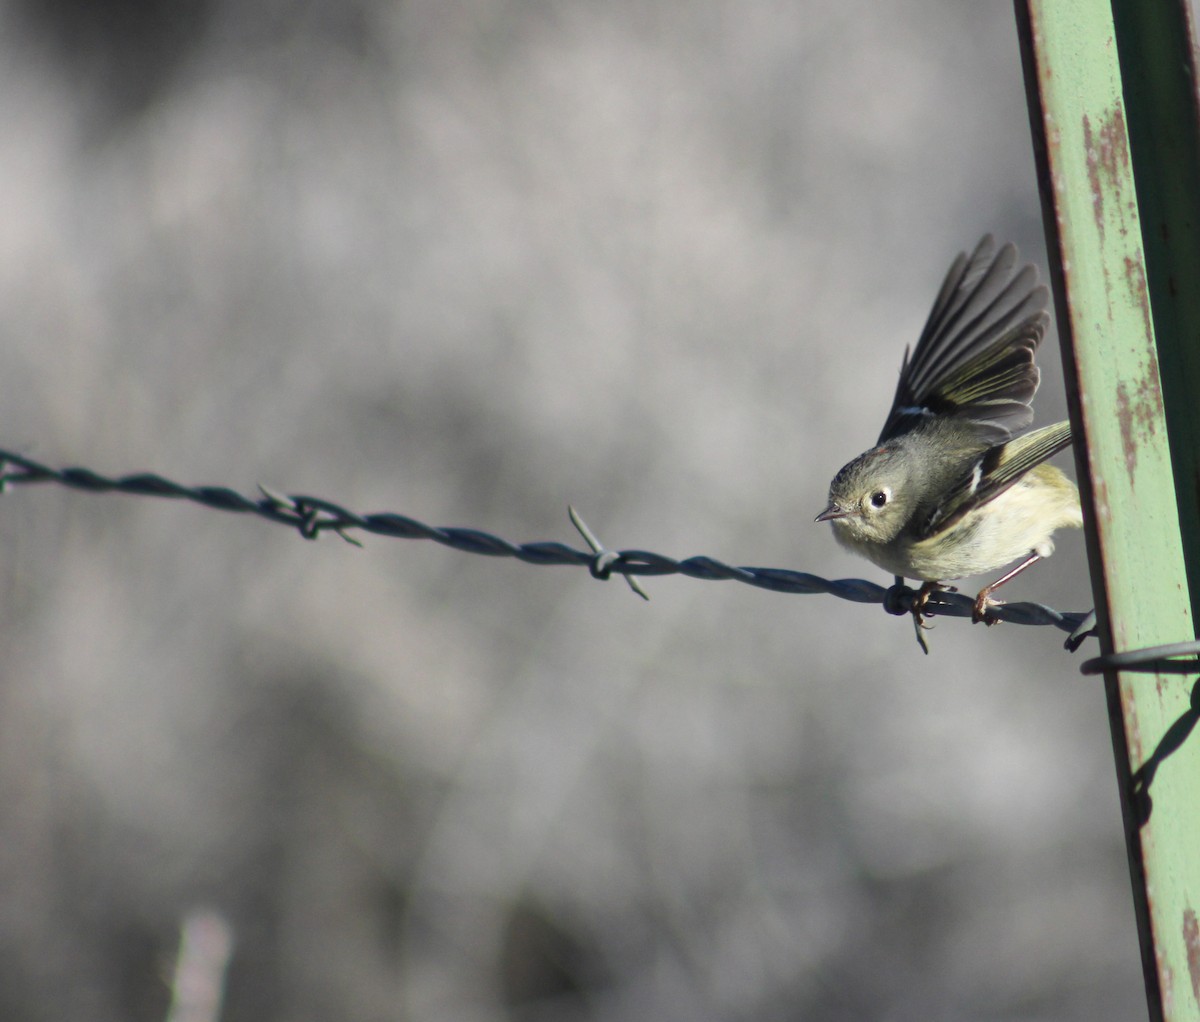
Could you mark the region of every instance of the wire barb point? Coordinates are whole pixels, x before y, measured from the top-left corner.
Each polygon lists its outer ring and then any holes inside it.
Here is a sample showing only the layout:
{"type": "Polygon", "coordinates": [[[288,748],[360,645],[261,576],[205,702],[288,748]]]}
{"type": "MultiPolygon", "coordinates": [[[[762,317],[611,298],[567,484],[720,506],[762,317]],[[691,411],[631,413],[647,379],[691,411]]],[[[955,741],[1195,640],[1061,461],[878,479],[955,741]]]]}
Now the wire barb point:
{"type": "MultiPolygon", "coordinates": [[[[572,505],[568,505],[568,509],[570,520],[592,551],[595,556],[589,567],[593,577],[602,580],[607,580],[611,575],[614,565],[621,559],[621,555],[606,548],[596,536],[572,505]]],[[[628,573],[623,573],[626,581],[632,591],[648,602],[650,597],[641,586],[636,577],[628,573]]]]}

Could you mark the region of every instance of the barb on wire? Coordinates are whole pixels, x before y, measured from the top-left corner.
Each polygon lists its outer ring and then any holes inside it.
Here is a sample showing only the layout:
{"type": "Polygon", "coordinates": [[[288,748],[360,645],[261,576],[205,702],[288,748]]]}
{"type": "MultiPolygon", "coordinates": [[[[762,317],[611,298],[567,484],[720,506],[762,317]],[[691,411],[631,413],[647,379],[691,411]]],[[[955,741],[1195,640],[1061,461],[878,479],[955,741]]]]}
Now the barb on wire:
{"type": "MultiPolygon", "coordinates": [[[[605,580],[610,577],[612,566],[619,558],[619,554],[604,547],[573,506],[568,505],[569,518],[577,530],[588,544],[595,556],[591,567],[591,575],[600,580],[605,580]]],[[[632,591],[648,601],[649,597],[634,575],[626,574],[625,579],[632,591]]]]}
{"type": "MultiPolygon", "coordinates": [[[[406,516],[389,512],[360,515],[326,499],[301,495],[285,495],[261,486],[258,500],[221,486],[188,487],[149,472],[110,478],[83,468],[54,469],[19,454],[0,449],[0,493],[13,486],[47,482],[94,493],[109,492],[180,499],[223,511],[251,514],[296,529],[304,539],[314,540],[328,531],[359,547],[362,542],[347,533],[353,530],[394,538],[427,539],[462,552],[495,557],[510,557],[532,565],[581,565],[601,579],[620,573],[641,596],[647,596],[637,583],[637,577],[676,574],[708,581],[729,580],[776,592],[799,594],[827,594],[852,602],[884,605],[890,614],[909,614],[918,591],[903,584],[885,587],[863,579],[828,579],[791,569],[732,566],[710,557],[696,556],[680,560],[640,549],[613,551],[603,547],[572,508],[572,520],[592,549],[582,551],[558,542],[513,543],[486,532],[470,528],[433,527],[406,516]]],[[[1038,603],[1001,603],[989,611],[995,619],[1023,625],[1050,625],[1075,634],[1087,614],[1059,611],[1038,603]]],[[[935,592],[923,611],[928,616],[971,617],[974,600],[950,591],[935,592]]]]}

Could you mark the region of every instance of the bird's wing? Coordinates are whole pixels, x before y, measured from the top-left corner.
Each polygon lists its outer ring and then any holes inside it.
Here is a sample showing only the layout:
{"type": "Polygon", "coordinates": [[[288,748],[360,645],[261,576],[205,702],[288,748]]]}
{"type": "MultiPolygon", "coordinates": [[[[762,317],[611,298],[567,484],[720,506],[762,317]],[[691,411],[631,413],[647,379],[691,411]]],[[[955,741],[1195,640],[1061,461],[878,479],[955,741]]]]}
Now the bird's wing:
{"type": "Polygon", "coordinates": [[[919,526],[917,539],[925,539],[951,527],[972,511],[994,499],[1014,484],[1029,471],[1069,445],[1072,440],[1070,423],[1065,420],[1030,432],[1007,442],[992,447],[982,454],[947,492],[944,498],[919,526]]]}
{"type": "Polygon", "coordinates": [[[1027,264],[1012,274],[1018,258],[1016,247],[1009,243],[997,250],[990,234],[981,240],[969,257],[963,252],[953,262],[915,347],[905,355],[893,404],[880,437],[881,443],[914,429],[933,415],[947,415],[971,424],[982,438],[994,443],[1001,443],[1032,421],[1031,403],[1040,379],[1033,355],[1048,326],[1047,289],[1037,283],[1037,268],[1027,264]]]}

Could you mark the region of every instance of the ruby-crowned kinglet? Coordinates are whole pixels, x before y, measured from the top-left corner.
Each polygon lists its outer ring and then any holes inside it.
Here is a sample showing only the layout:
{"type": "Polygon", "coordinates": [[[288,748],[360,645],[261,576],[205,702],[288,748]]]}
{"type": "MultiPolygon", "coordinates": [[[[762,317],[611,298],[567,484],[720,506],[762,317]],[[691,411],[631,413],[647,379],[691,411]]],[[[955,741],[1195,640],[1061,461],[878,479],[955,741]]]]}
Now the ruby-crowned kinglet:
{"type": "Polygon", "coordinates": [[[1021,563],[978,593],[972,620],[994,623],[987,613],[991,592],[1052,551],[1054,530],[1083,525],[1077,488],[1060,470],[1044,462],[1071,443],[1070,423],[1064,421],[1013,437],[1034,419],[1031,404],[1040,379],[1033,355],[1048,325],[1047,294],[1031,264],[1012,274],[1019,256],[1011,243],[997,250],[990,235],[983,238],[969,257],[962,252],[951,266],[914,350],[906,352],[894,401],[876,446],[842,468],[831,482],[828,506],[815,520],[831,522],[837,542],[898,577],[924,581],[913,610],[917,624],[932,591],[948,580],[988,573],[1022,558],[1021,563]]]}

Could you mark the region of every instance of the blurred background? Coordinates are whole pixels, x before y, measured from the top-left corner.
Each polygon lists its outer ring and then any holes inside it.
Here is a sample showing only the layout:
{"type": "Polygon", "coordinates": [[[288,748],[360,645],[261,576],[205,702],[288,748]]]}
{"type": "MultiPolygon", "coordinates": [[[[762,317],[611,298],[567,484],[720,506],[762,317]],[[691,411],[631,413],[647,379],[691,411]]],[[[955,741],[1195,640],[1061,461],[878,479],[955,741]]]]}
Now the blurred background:
{"type": "MultiPolygon", "coordinates": [[[[238,1020],[523,1020],[1130,1020],[1146,1012],[1103,694],[1052,630],[939,622],[922,657],[908,621],[859,605],[675,578],[650,579],[646,604],[619,582],[368,536],[360,548],[185,504],[45,487],[9,491],[0,530],[0,1017],[16,1020],[162,1020],[189,988],[200,1019],[238,1020]],[[182,981],[175,970],[184,931],[193,953],[182,981]]],[[[951,257],[991,230],[1046,266],[1012,6],[951,0],[546,0],[10,0],[0,7],[0,301],[3,309],[0,444],[53,464],[323,496],[354,508],[580,546],[565,513],[571,501],[608,545],[888,581],[813,523],[833,472],[877,437],[905,344],[914,341],[951,257]]],[[[1071,611],[1092,606],[1079,537],[1006,591],[1071,611]]],[[[1065,415],[1056,338],[1044,345],[1040,424],[1065,415]]]]}

